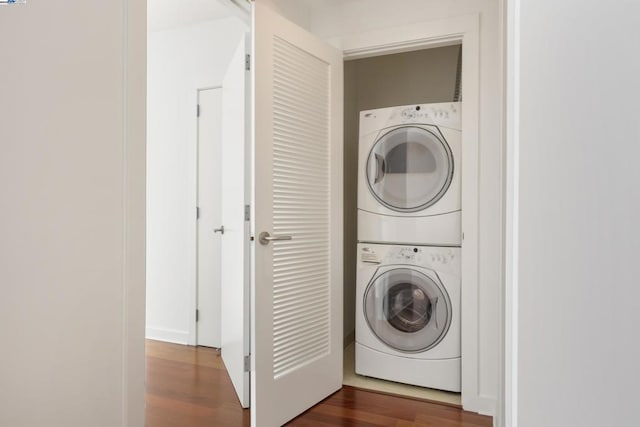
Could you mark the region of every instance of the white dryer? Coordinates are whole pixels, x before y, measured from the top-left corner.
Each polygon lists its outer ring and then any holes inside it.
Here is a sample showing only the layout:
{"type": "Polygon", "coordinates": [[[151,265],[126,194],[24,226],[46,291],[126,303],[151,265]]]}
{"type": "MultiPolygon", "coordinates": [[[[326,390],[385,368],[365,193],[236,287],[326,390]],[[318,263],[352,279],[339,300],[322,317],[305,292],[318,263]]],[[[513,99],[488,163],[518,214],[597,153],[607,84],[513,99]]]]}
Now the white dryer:
{"type": "Polygon", "coordinates": [[[461,102],[404,106],[364,111],[360,112],[358,195],[358,241],[365,242],[428,244],[447,246],[461,246],[461,102]]]}
{"type": "Polygon", "coordinates": [[[460,247],[403,246],[370,244],[359,244],[356,298],[356,358],[355,369],[357,374],[409,384],[457,392],[461,391],[460,264],[460,247]]]}

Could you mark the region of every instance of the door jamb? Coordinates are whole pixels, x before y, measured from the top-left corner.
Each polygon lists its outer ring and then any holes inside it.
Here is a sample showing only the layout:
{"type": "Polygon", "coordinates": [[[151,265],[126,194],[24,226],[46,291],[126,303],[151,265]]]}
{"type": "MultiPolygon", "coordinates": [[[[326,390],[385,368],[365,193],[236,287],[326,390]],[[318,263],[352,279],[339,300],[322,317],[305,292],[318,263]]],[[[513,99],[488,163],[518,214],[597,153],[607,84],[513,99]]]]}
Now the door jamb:
{"type": "Polygon", "coordinates": [[[505,177],[504,182],[504,265],[502,367],[500,422],[496,425],[516,427],[518,423],[518,298],[519,192],[518,188],[519,176],[519,130],[520,58],[519,52],[520,38],[520,0],[500,0],[501,26],[502,35],[503,77],[503,137],[505,177]]]}

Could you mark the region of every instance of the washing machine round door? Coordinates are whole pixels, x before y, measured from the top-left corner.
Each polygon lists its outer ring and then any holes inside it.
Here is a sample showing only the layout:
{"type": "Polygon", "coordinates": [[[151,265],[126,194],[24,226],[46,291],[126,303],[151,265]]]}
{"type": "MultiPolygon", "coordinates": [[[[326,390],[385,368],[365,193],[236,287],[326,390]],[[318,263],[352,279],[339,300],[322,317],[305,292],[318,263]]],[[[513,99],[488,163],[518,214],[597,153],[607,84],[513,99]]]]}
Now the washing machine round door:
{"type": "Polygon", "coordinates": [[[414,212],[422,210],[436,203],[447,191],[451,183],[454,167],[453,156],[449,146],[437,130],[414,126],[403,126],[392,130],[382,135],[375,143],[367,160],[366,171],[368,186],[374,197],[383,205],[394,211],[403,212],[414,212]]]}
{"type": "Polygon", "coordinates": [[[435,280],[419,271],[409,268],[399,268],[386,271],[374,278],[365,291],[364,300],[365,317],[369,326],[378,339],[396,351],[412,353],[425,351],[437,345],[445,336],[451,323],[451,302],[446,292],[435,275],[435,280]]]}

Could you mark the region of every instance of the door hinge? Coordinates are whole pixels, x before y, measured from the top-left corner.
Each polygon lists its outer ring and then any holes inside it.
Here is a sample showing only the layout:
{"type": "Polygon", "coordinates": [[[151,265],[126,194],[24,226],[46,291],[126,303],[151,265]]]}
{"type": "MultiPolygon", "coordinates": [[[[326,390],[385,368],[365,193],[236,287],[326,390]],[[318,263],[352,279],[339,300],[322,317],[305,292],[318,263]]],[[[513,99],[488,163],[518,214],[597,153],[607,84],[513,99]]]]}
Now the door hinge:
{"type": "Polygon", "coordinates": [[[198,322],[200,317],[199,315],[199,311],[200,310],[196,309],[195,318],[196,318],[196,322],[198,322]]]}
{"type": "Polygon", "coordinates": [[[244,214],[244,220],[246,221],[250,221],[250,205],[245,205],[244,214]]]}
{"type": "Polygon", "coordinates": [[[197,104],[197,110],[196,114],[197,112],[197,117],[200,117],[200,106],[201,105],[197,104]]]}
{"type": "Polygon", "coordinates": [[[196,219],[199,219],[200,217],[200,208],[198,207],[196,207],[196,219]]]}
{"type": "Polygon", "coordinates": [[[250,372],[251,370],[251,357],[249,354],[248,356],[244,356],[244,372],[250,372]]]}
{"type": "Polygon", "coordinates": [[[250,54],[246,54],[245,57],[245,68],[248,72],[251,68],[251,56],[250,54]]]}

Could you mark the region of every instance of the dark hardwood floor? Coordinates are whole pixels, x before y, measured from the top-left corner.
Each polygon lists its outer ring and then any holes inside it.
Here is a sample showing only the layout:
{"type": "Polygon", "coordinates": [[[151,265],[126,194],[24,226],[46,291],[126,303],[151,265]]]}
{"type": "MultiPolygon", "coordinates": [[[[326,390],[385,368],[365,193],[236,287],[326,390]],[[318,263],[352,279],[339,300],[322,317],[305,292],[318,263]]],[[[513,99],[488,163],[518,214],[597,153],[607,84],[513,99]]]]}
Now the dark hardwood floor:
{"type": "MultiPolygon", "coordinates": [[[[185,346],[148,340],[146,347],[147,351],[146,410],[147,427],[174,427],[250,426],[250,412],[240,407],[220,355],[215,349],[185,346]]],[[[453,406],[391,396],[361,390],[347,386],[289,423],[293,427],[317,426],[406,427],[491,427],[492,418],[463,411],[453,406]]]]}
{"type": "Polygon", "coordinates": [[[214,349],[179,345],[147,340],[146,347],[147,354],[146,383],[146,427],[189,427],[238,426],[249,425],[249,411],[241,409],[219,353],[214,349]]]}

